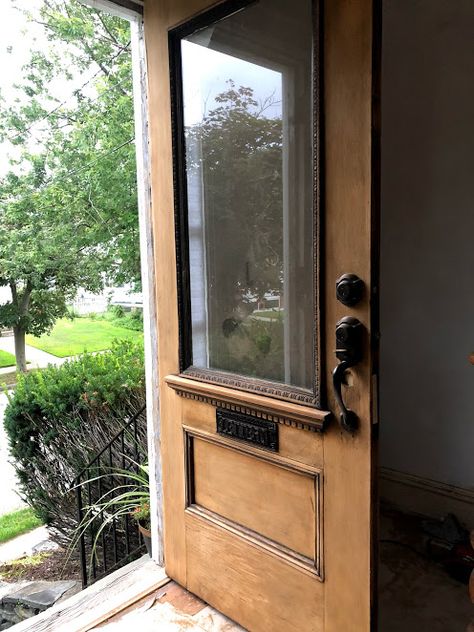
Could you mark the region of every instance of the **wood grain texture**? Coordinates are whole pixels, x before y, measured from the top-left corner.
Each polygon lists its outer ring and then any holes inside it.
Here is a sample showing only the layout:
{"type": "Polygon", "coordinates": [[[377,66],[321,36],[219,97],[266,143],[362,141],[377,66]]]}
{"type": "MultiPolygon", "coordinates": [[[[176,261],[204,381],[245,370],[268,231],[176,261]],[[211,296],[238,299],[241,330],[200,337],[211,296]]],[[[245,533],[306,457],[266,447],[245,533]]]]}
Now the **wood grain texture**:
{"type": "MultiPolygon", "coordinates": [[[[326,370],[328,385],[336,362],[334,354],[334,335],[336,322],[345,315],[357,316],[370,333],[371,317],[372,271],[371,267],[373,206],[372,194],[374,173],[372,161],[372,106],[373,0],[332,0],[325,3],[324,97],[325,111],[325,273],[326,370]],[[354,273],[364,280],[368,290],[363,301],[354,308],[347,308],[336,301],[334,283],[344,273],[354,273]]],[[[360,427],[354,437],[334,424],[324,438],[325,501],[324,506],[325,580],[324,632],[340,632],[346,630],[369,632],[372,624],[371,613],[373,594],[372,572],[376,563],[371,535],[373,515],[372,479],[374,474],[372,467],[372,362],[368,343],[363,362],[353,369],[353,387],[344,389],[347,405],[359,415],[360,427]]],[[[329,408],[337,410],[331,390],[328,394],[329,408]]]]}
{"type": "Polygon", "coordinates": [[[316,546],[318,491],[318,481],[317,477],[293,468],[284,467],[269,460],[263,460],[199,438],[193,438],[194,468],[193,476],[194,486],[194,503],[248,528],[309,558],[315,560],[316,556],[316,546]]]}
{"type": "Polygon", "coordinates": [[[230,387],[199,381],[178,375],[168,375],[165,379],[168,385],[179,393],[189,394],[206,400],[227,403],[242,406],[247,406],[255,412],[262,412],[271,415],[285,423],[292,424],[303,429],[322,431],[331,416],[330,412],[317,409],[311,406],[304,405],[246,391],[237,390],[230,387]]]}
{"type": "MultiPolygon", "coordinates": [[[[159,372],[161,377],[179,371],[179,337],[177,299],[175,233],[170,82],[168,46],[168,30],[208,7],[211,3],[207,0],[149,0],[144,7],[145,40],[148,65],[148,93],[151,187],[152,221],[154,238],[154,254],[157,312],[159,372]]],[[[159,388],[160,406],[164,511],[163,519],[165,562],[167,572],[181,584],[186,585],[185,538],[185,528],[182,516],[185,491],[184,468],[175,466],[184,462],[184,452],[180,410],[181,400],[160,378],[159,388]]]]}
{"type": "MultiPolygon", "coordinates": [[[[279,455],[300,463],[305,464],[311,467],[321,468],[323,464],[323,435],[316,433],[302,432],[296,428],[283,425],[279,427],[279,455]]],[[[182,416],[183,424],[211,434],[215,434],[216,428],[216,410],[214,406],[207,403],[184,399],[182,402],[182,416]]]]}
{"type": "MultiPolygon", "coordinates": [[[[161,378],[160,387],[161,403],[164,506],[164,539],[167,574],[251,630],[339,631],[370,632],[372,619],[374,553],[372,544],[373,496],[372,362],[368,335],[364,361],[352,370],[351,387],[343,389],[348,404],[360,417],[360,430],[353,436],[341,431],[335,418],[323,435],[280,426],[280,455],[320,467],[324,472],[324,498],[323,505],[325,582],[321,582],[199,516],[185,513],[185,466],[183,424],[214,434],[211,404],[181,398],[161,378]]],[[[331,371],[335,365],[334,336],[336,322],[344,315],[357,316],[371,333],[371,290],[356,308],[345,308],[335,300],[334,282],[342,273],[357,273],[371,289],[373,274],[371,266],[374,200],[373,109],[373,3],[379,0],[329,0],[325,3],[324,84],[325,129],[324,138],[325,165],[323,235],[324,240],[322,313],[325,384],[331,384],[331,371]]],[[[153,212],[158,313],[160,372],[162,376],[179,373],[179,349],[174,235],[172,145],[167,31],[215,3],[205,0],[148,0],[145,9],[146,36],[149,68],[149,93],[153,212]]],[[[328,409],[336,411],[332,391],[326,390],[328,409]]]]}
{"type": "Polygon", "coordinates": [[[135,603],[169,581],[163,568],[158,566],[147,557],[143,557],[102,579],[86,589],[37,616],[26,620],[15,626],[15,632],[86,632],[135,603]]]}
{"type": "Polygon", "coordinates": [[[324,584],[262,551],[253,548],[250,558],[248,546],[231,534],[212,526],[195,516],[187,515],[188,589],[198,594],[208,603],[253,632],[284,632],[297,631],[320,632],[323,628],[323,588],[324,584]]]}
{"type": "MultiPolygon", "coordinates": [[[[157,310],[159,371],[162,376],[177,371],[179,366],[177,301],[174,232],[174,207],[172,153],[171,108],[169,82],[168,39],[167,31],[175,19],[179,19],[179,2],[173,3],[162,0],[147,3],[144,14],[145,36],[148,65],[148,93],[151,181],[151,194],[157,310]]],[[[182,436],[179,421],[180,399],[161,381],[159,383],[161,428],[163,492],[164,502],[163,535],[167,566],[171,575],[182,584],[186,585],[185,544],[184,522],[180,517],[184,504],[184,473],[174,468],[174,459],[184,459],[182,436]]],[[[181,5],[181,17],[186,16],[181,5]]]]}

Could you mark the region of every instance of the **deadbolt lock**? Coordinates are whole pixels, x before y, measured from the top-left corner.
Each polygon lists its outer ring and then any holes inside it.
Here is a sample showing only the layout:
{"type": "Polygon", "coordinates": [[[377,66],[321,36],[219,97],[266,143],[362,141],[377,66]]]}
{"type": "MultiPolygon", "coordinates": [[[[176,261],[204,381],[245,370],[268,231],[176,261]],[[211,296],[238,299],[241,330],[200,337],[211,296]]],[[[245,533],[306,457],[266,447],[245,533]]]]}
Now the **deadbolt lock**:
{"type": "Polygon", "coordinates": [[[339,301],[346,306],[352,307],[359,303],[363,296],[365,287],[364,281],[354,274],[343,274],[336,282],[336,296],[339,301]]]}

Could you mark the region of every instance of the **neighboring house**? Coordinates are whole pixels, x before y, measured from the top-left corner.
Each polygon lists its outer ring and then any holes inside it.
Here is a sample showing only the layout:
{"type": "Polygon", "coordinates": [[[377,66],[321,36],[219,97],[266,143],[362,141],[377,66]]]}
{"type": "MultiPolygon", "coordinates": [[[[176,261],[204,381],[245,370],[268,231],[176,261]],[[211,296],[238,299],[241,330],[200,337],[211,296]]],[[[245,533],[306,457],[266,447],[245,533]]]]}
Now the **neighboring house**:
{"type": "MultiPolygon", "coordinates": [[[[74,310],[80,314],[84,315],[92,312],[99,313],[105,312],[109,305],[119,305],[127,309],[143,309],[143,298],[141,292],[134,292],[130,285],[121,287],[106,287],[100,294],[96,294],[80,289],[77,293],[76,297],[73,303],[74,310]]],[[[11,293],[9,288],[5,286],[0,286],[0,305],[11,300],[11,293]]]]}
{"type": "MultiPolygon", "coordinates": [[[[467,358],[474,345],[472,274],[474,267],[472,195],[474,5],[469,0],[354,0],[313,0],[144,0],[83,0],[88,4],[132,15],[136,74],[138,171],[140,191],[152,511],[153,556],[178,583],[251,631],[366,632],[377,628],[376,603],[387,595],[392,614],[382,608],[380,630],[433,629],[451,607],[436,598],[432,583],[416,584],[417,572],[396,593],[391,591],[403,568],[395,567],[385,592],[377,587],[379,499],[383,498],[405,510],[436,517],[453,511],[467,527],[474,524],[472,457],[473,374],[467,358]],[[243,283],[266,286],[272,263],[266,249],[280,243],[283,317],[283,335],[277,341],[265,321],[247,323],[241,301],[243,283]],[[268,93],[279,95],[280,136],[275,129],[276,116],[253,110],[268,93]],[[198,137],[201,152],[192,162],[185,150],[198,137]],[[410,613],[409,624],[394,628],[405,610],[410,613]],[[279,168],[267,169],[276,150],[279,168]],[[186,195],[192,171],[193,195],[186,195]],[[148,127],[141,117],[147,105],[148,127]]],[[[389,538],[403,549],[403,527],[389,538]]]]}
{"type": "Polygon", "coordinates": [[[0,305],[6,303],[11,300],[11,292],[9,287],[5,286],[0,286],[0,305]]]}
{"type": "Polygon", "coordinates": [[[141,292],[134,292],[130,286],[123,287],[106,287],[100,294],[96,294],[83,290],[79,290],[73,303],[73,307],[76,312],[83,315],[91,313],[104,313],[109,305],[119,305],[127,309],[143,309],[143,298],[141,292]]]}

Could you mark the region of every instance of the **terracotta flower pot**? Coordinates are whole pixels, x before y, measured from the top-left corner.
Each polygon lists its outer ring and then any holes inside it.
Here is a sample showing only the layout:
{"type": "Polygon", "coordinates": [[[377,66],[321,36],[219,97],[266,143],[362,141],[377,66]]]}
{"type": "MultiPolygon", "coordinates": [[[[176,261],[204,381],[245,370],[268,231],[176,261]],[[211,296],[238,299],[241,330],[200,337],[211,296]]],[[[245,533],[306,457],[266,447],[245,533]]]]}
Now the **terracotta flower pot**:
{"type": "Polygon", "coordinates": [[[151,543],[151,531],[142,526],[139,522],[138,524],[138,528],[144,540],[148,555],[151,557],[151,550],[152,552],[151,543]]]}

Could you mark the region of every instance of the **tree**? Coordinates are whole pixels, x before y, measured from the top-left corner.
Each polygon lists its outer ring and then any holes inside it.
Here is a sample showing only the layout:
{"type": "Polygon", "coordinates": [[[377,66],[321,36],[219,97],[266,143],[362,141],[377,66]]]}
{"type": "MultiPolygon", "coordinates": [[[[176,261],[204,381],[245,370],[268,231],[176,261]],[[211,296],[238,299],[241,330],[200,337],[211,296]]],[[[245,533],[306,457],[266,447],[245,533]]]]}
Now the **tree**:
{"type": "Polygon", "coordinates": [[[50,47],[33,50],[15,94],[4,106],[0,126],[0,138],[12,151],[11,171],[0,183],[0,284],[10,286],[13,300],[0,308],[0,325],[14,327],[18,369],[25,370],[24,338],[26,333],[43,334],[65,313],[67,301],[72,299],[79,287],[98,292],[105,282],[140,284],[140,276],[130,41],[129,22],[84,7],[74,0],[43,0],[40,12],[28,15],[29,19],[41,24],[48,36],[50,47]],[[62,85],[62,96],[54,93],[54,86],[62,85]],[[70,96],[64,97],[64,86],[70,86],[70,96]]]}
{"type": "Polygon", "coordinates": [[[213,253],[214,261],[212,269],[219,287],[219,302],[224,309],[232,309],[236,295],[250,293],[260,298],[268,291],[280,291],[282,280],[283,250],[282,235],[282,121],[280,117],[267,118],[266,111],[273,101],[271,96],[262,104],[255,100],[253,88],[237,86],[229,79],[226,90],[215,97],[217,105],[197,124],[187,129],[188,147],[198,146],[198,152],[191,150],[187,153],[197,157],[188,163],[190,171],[202,171],[207,212],[206,221],[210,223],[209,230],[223,237],[232,235],[232,241],[227,240],[213,253]],[[231,266],[231,260],[243,261],[243,252],[257,275],[247,268],[231,266]],[[235,226],[240,229],[236,235],[235,226]]]}
{"type": "MultiPolygon", "coordinates": [[[[283,281],[283,192],[282,171],[283,149],[282,119],[278,116],[268,117],[267,110],[276,104],[272,96],[259,103],[255,98],[253,88],[238,86],[230,79],[224,91],[215,97],[216,106],[205,115],[202,121],[187,128],[187,165],[189,172],[188,187],[202,186],[206,207],[205,225],[208,321],[210,362],[213,367],[251,375],[260,375],[278,380],[283,379],[283,335],[282,321],[277,319],[270,323],[246,318],[269,291],[281,296],[283,281]]],[[[190,189],[189,197],[198,197],[190,189]]]]}
{"type": "Polygon", "coordinates": [[[2,188],[3,199],[0,208],[0,285],[7,285],[11,292],[11,300],[0,307],[0,322],[14,331],[17,370],[26,371],[25,344],[25,334],[30,333],[38,336],[49,331],[57,319],[66,314],[66,302],[73,299],[78,288],[83,287],[93,291],[99,290],[103,284],[101,253],[87,223],[73,214],[68,206],[62,204],[61,193],[54,185],[42,186],[44,171],[41,161],[36,158],[32,172],[20,177],[10,175],[2,188]]]}

